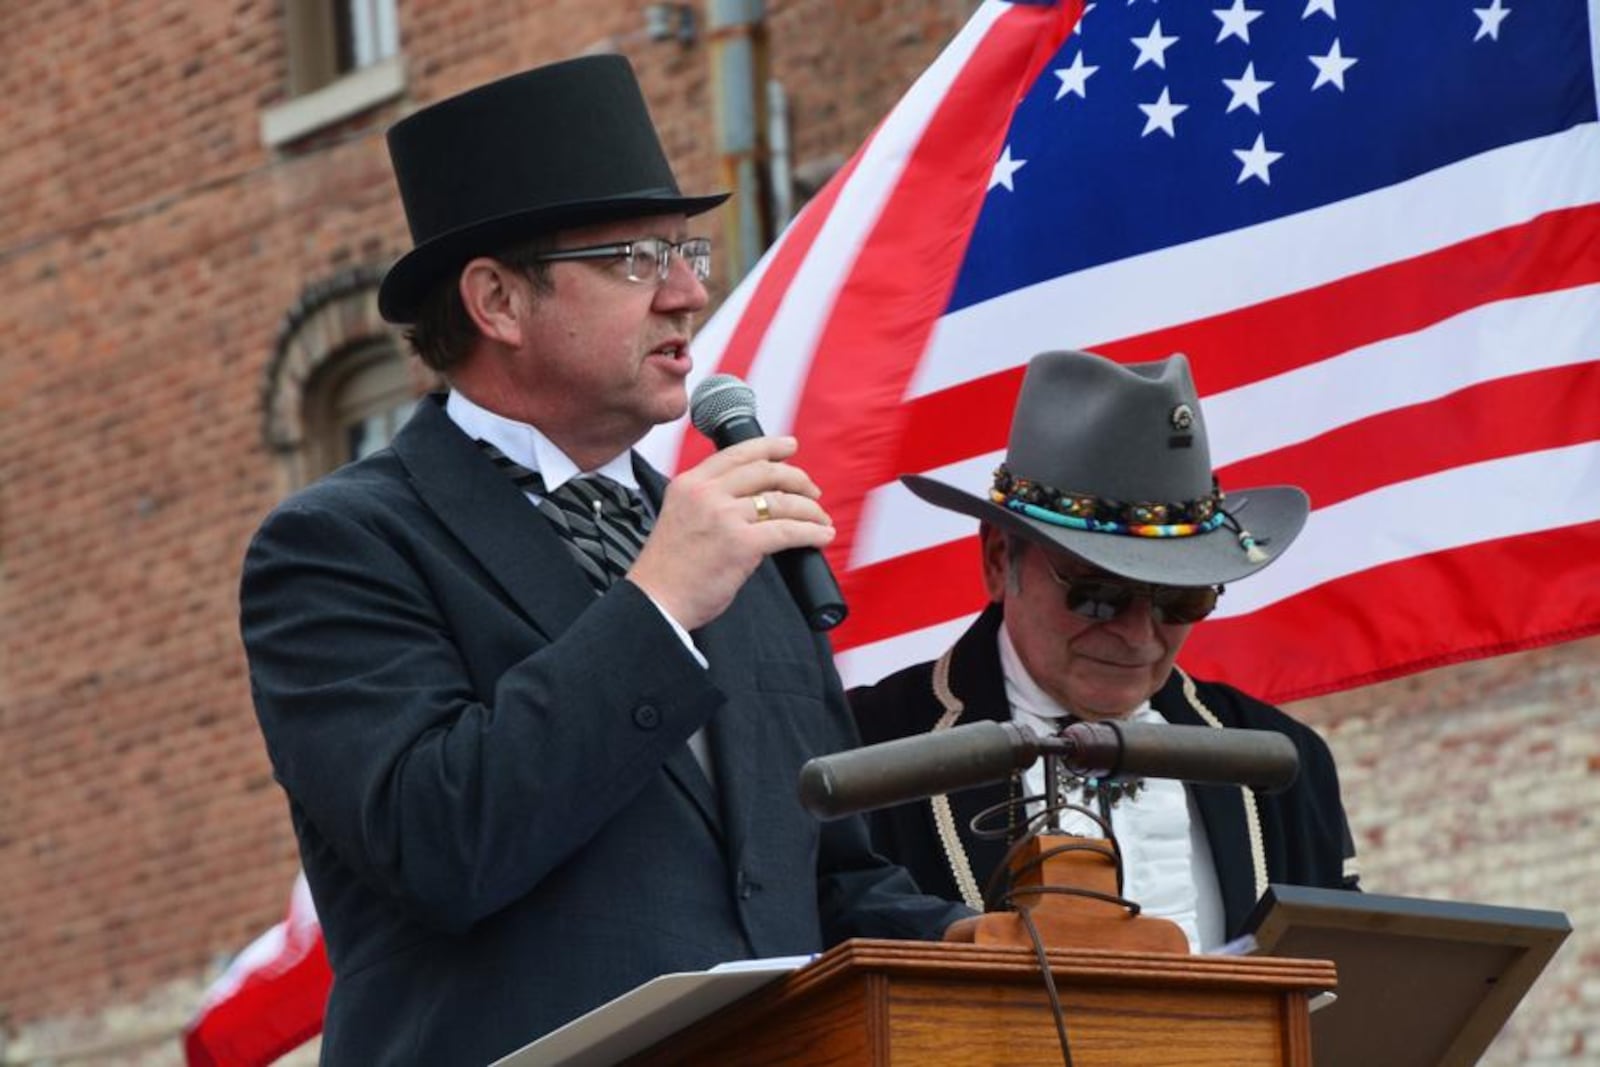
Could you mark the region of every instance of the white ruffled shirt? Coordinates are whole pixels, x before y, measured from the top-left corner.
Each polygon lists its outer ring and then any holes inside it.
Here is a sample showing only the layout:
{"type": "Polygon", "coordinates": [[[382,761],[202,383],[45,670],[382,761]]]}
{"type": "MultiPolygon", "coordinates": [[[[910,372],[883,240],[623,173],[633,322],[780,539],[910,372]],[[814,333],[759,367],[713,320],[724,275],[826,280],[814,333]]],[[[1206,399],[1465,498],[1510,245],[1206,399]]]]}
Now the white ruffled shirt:
{"type": "MultiPolygon", "coordinates": [[[[1193,952],[1211,951],[1222,945],[1225,935],[1225,918],[1213,856],[1201,817],[1182,782],[1168,779],[1147,779],[1135,798],[1123,797],[1111,809],[1111,823],[1124,860],[1124,895],[1142,906],[1144,914],[1174,921],[1186,934],[1193,952]]],[[[1070,713],[1039,687],[1026,670],[1004,626],[999,627],[999,653],[1012,720],[1041,734],[1056,733],[1070,713]]],[[[1077,812],[1064,812],[1060,824],[1065,833],[1099,837],[1104,835],[1096,823],[1077,812]]],[[[1045,791],[1043,759],[1023,774],[1026,795],[1042,795],[1045,791]]],[[[1146,701],[1125,719],[1134,723],[1166,723],[1165,718],[1146,701]]]]}

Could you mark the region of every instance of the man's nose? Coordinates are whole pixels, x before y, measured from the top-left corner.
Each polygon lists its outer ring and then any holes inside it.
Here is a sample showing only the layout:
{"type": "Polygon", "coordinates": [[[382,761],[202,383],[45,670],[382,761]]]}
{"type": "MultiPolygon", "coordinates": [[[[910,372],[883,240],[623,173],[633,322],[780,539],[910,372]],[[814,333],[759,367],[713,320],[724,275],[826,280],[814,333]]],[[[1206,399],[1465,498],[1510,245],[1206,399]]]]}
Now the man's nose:
{"type": "Polygon", "coordinates": [[[664,312],[696,312],[704,308],[709,302],[709,293],[685,258],[675,254],[670,258],[667,278],[658,287],[654,304],[656,310],[664,312]]]}
{"type": "Polygon", "coordinates": [[[1129,644],[1137,644],[1146,642],[1154,637],[1156,624],[1154,617],[1151,602],[1148,596],[1140,594],[1134,596],[1127,606],[1112,618],[1101,623],[1101,627],[1119,635],[1129,644]]]}

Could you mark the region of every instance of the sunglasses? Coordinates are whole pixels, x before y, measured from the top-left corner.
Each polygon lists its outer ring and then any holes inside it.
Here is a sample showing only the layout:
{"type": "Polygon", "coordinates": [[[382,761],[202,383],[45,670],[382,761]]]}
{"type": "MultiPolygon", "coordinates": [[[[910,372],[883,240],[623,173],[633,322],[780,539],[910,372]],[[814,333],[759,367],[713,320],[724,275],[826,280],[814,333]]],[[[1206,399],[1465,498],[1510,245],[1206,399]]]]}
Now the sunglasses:
{"type": "Polygon", "coordinates": [[[1063,575],[1047,562],[1046,569],[1064,592],[1067,609],[1080,617],[1098,621],[1113,619],[1129,608],[1137,597],[1149,600],[1153,621],[1164,624],[1192,624],[1213,613],[1224,586],[1179,587],[1136,582],[1109,576],[1094,575],[1073,577],[1063,575]]]}

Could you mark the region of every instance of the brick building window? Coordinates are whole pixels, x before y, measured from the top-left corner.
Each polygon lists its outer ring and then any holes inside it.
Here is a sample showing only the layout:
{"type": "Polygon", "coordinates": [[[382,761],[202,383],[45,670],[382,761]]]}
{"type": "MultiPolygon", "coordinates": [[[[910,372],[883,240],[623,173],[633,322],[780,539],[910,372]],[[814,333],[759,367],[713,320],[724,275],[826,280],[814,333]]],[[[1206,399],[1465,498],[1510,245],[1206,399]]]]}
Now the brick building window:
{"type": "Polygon", "coordinates": [[[380,319],[375,302],[381,269],[358,267],[308,287],[284,318],[263,385],[264,438],[269,449],[280,458],[285,490],[297,488],[349,461],[370,454],[386,444],[406,420],[420,395],[443,384],[407,351],[397,330],[380,319]]]}
{"type": "Polygon", "coordinates": [[[405,357],[392,342],[385,341],[334,354],[308,384],[304,397],[306,466],[309,477],[316,477],[344,463],[369,455],[387,444],[407,418],[416,402],[416,388],[405,357]]]}
{"type": "Polygon", "coordinates": [[[398,55],[398,24],[393,0],[290,0],[285,9],[285,29],[289,66],[289,89],[296,97],[318,90],[345,76],[398,55]]]}
{"type": "Polygon", "coordinates": [[[263,111],[261,125],[263,143],[276,148],[400,95],[405,85],[395,0],[288,0],[282,10],[289,100],[263,111]]]}

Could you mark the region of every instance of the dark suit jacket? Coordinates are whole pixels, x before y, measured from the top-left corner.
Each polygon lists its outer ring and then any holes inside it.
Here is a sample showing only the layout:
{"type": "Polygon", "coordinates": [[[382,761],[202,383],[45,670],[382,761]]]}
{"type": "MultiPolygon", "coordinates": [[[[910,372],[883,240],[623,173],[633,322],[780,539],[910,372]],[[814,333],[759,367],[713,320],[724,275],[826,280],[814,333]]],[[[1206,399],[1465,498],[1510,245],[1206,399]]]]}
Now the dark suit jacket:
{"type": "MultiPolygon", "coordinates": [[[[805,759],[856,743],[826,642],[809,633],[770,563],[762,566],[722,617],[693,635],[712,666],[701,669],[645,595],[625,580],[597,598],[548,522],[440,410],[426,401],[391,446],[289,498],[266,520],[247,552],[242,585],[242,622],[255,704],[276,776],[285,791],[336,978],[326,1014],[323,1061],[332,1064],[485,1064],[651,977],[739,958],[809,953],[849,936],[935,937],[965,909],[917,894],[905,872],[874,855],[860,819],[818,824],[796,801],[796,773],[805,759]],[[717,785],[712,789],[684,742],[706,725],[717,785]]],[[[645,488],[659,500],[664,480],[644,469],[645,488]]]]}
{"type": "MultiPolygon", "coordinates": [[[[1225,726],[1276,730],[1292,738],[1299,752],[1301,767],[1296,784],[1281,794],[1258,797],[1269,881],[1318,887],[1355,888],[1353,853],[1331,752],[1318,734],[1276,709],[1227,686],[1196,681],[1199,697],[1225,726]]],[[[1188,786],[1201,814],[1217,868],[1229,937],[1236,936],[1257,898],[1243,796],[1237,787],[1188,786]]],[[[873,686],[850,690],[849,697],[864,743],[870,744],[929,731],[944,711],[932,688],[932,663],[920,664],[892,675],[873,686]]],[[[958,722],[1011,721],[996,638],[1002,611],[991,605],[956,643],[950,668],[949,687],[966,706],[958,722]]],[[[874,844],[893,860],[906,866],[926,891],[959,899],[954,876],[939,840],[930,802],[923,801],[881,810],[870,815],[874,844]]],[[[971,818],[985,808],[1008,800],[1010,786],[1001,783],[950,794],[953,812],[981,889],[1002,860],[1006,842],[973,837],[969,829],[971,818]]],[[[1173,724],[1204,724],[1183,694],[1176,670],[1152,700],[1152,706],[1173,724]]]]}

